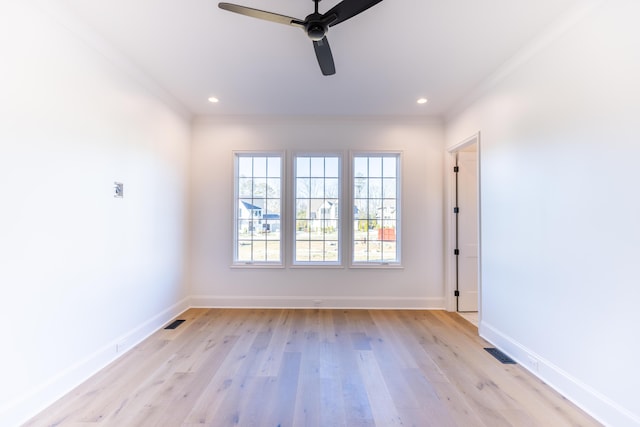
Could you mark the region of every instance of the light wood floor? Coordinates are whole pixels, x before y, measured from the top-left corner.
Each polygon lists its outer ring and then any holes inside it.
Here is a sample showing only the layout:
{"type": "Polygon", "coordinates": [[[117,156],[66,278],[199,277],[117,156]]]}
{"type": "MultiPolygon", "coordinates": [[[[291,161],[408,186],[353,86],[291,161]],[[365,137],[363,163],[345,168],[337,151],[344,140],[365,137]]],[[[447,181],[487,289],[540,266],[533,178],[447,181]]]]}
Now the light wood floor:
{"type": "Polygon", "coordinates": [[[458,316],[459,315],[471,323],[477,328],[479,324],[479,313],[477,312],[458,312],[458,316]]]}
{"type": "Polygon", "coordinates": [[[482,348],[490,346],[477,336],[477,329],[455,313],[434,311],[190,309],[179,317],[187,321],[176,329],[159,331],[29,422],[26,426],[270,426],[438,426],[486,427],[509,426],[595,426],[599,424],[518,365],[502,365],[482,348]]]}

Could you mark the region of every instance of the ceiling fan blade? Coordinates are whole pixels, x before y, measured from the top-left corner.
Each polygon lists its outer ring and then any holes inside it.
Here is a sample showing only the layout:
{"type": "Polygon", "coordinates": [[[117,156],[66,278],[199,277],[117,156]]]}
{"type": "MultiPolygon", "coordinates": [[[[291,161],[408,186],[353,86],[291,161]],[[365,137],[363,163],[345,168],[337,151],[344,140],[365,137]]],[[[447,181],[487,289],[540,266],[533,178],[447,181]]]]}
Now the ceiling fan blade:
{"type": "Polygon", "coordinates": [[[355,16],[382,1],[383,0],[343,0],[323,15],[328,16],[335,15],[336,19],[331,22],[328,26],[334,26],[355,16]]]}
{"type": "Polygon", "coordinates": [[[318,41],[313,41],[315,53],[323,75],[327,76],[335,74],[335,66],[332,54],[326,35],[324,38],[318,41]]]}
{"type": "Polygon", "coordinates": [[[239,5],[222,2],[218,4],[221,9],[240,14],[268,21],[304,28],[304,21],[295,18],[266,11],[251,8],[239,5]]]}

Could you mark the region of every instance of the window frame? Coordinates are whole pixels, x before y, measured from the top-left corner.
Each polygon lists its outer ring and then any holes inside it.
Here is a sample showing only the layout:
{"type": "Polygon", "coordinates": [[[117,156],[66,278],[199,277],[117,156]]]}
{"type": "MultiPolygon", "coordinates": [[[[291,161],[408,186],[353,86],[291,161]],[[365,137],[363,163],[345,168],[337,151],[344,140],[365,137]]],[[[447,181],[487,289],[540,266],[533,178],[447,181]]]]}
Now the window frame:
{"type": "MultiPolygon", "coordinates": [[[[395,195],[395,228],[396,256],[394,260],[378,260],[364,261],[355,259],[356,255],[355,246],[357,240],[355,234],[355,224],[356,220],[353,209],[349,213],[348,236],[349,246],[349,268],[403,268],[402,261],[402,212],[403,196],[402,191],[403,161],[403,155],[402,151],[396,150],[351,150],[349,157],[349,196],[350,206],[356,207],[355,180],[356,182],[355,159],[361,157],[372,158],[370,157],[392,158],[396,158],[396,171],[395,178],[396,182],[395,195]]],[[[371,179],[368,175],[366,179],[371,179]]],[[[380,200],[385,200],[382,196],[380,200]]],[[[380,240],[381,243],[386,240],[380,240]]]]}
{"type": "MultiPolygon", "coordinates": [[[[344,254],[345,230],[348,225],[344,223],[345,216],[344,212],[345,198],[345,164],[344,160],[345,156],[343,152],[330,150],[328,151],[296,151],[292,153],[291,158],[290,174],[289,181],[290,194],[292,201],[289,211],[291,223],[287,228],[291,234],[287,239],[290,243],[291,252],[290,257],[292,268],[344,268],[344,254]],[[298,158],[337,158],[338,162],[338,178],[337,191],[338,209],[336,222],[338,230],[337,233],[337,245],[338,247],[337,260],[309,261],[303,261],[297,260],[297,230],[298,220],[297,215],[298,193],[298,158]]],[[[325,167],[325,174],[322,179],[331,179],[335,177],[326,177],[326,164],[325,167]]],[[[309,200],[320,198],[315,198],[309,197],[309,200]]],[[[326,197],[321,198],[326,201],[326,197]]]]}
{"type": "MultiPolygon", "coordinates": [[[[233,247],[231,267],[238,268],[285,268],[286,223],[286,205],[287,187],[286,182],[287,176],[286,167],[286,153],[282,151],[252,151],[233,151],[233,191],[232,195],[233,199],[233,217],[232,234],[233,247]],[[238,255],[240,242],[239,236],[240,210],[240,201],[246,197],[240,197],[240,189],[239,162],[241,157],[250,158],[277,158],[280,169],[279,179],[280,183],[279,191],[280,211],[279,259],[277,261],[261,260],[240,260],[238,255]]],[[[250,177],[255,180],[255,174],[250,177]]],[[[270,179],[267,175],[266,179],[270,179]]]]}
{"type": "Polygon", "coordinates": [[[234,207],[232,218],[233,223],[231,228],[232,240],[231,268],[310,268],[393,269],[402,268],[402,212],[403,196],[402,192],[403,162],[403,152],[398,150],[345,150],[309,151],[275,150],[232,151],[233,170],[232,197],[234,207]],[[340,229],[338,233],[338,255],[336,261],[296,261],[296,186],[297,178],[296,162],[299,157],[337,157],[339,162],[338,203],[339,203],[337,224],[340,229]],[[240,202],[239,185],[239,161],[240,157],[278,157],[280,170],[280,212],[279,261],[258,260],[242,261],[238,259],[239,240],[238,235],[240,202]],[[355,160],[359,157],[391,157],[396,159],[395,222],[396,260],[374,260],[368,261],[356,260],[354,225],[355,225],[354,209],[356,205],[355,190],[355,160]]]}

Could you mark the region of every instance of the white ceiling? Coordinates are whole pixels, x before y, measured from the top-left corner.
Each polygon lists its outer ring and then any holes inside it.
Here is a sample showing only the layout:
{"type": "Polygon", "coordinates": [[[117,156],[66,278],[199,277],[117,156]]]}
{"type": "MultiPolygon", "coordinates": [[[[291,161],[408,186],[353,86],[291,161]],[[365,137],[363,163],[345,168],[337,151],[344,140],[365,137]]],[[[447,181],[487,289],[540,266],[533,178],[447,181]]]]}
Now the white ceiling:
{"type": "MultiPolygon", "coordinates": [[[[328,35],[337,69],[335,76],[322,76],[314,54],[312,43],[300,29],[231,13],[218,8],[215,0],[54,0],[61,2],[195,115],[443,115],[524,46],[579,4],[582,0],[385,0],[361,14],[330,29],[328,35]],[[418,97],[427,97],[430,101],[424,105],[415,104],[418,97]],[[213,105],[206,100],[210,96],[217,96],[221,102],[213,105]]],[[[302,19],[314,10],[312,0],[231,0],[235,3],[302,19]]],[[[322,0],[320,13],[336,5],[338,0],[322,0]]]]}

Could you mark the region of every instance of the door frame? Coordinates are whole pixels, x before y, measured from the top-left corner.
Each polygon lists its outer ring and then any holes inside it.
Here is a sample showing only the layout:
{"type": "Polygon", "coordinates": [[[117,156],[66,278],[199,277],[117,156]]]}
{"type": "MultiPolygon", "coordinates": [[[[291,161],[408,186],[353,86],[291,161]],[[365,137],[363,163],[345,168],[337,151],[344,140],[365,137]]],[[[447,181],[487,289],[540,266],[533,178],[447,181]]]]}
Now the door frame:
{"type": "Polygon", "coordinates": [[[482,320],[482,242],[481,213],[481,136],[479,131],[477,133],[448,148],[445,157],[446,178],[445,180],[446,188],[445,239],[445,301],[446,309],[451,312],[456,312],[456,298],[454,294],[456,287],[456,257],[453,250],[456,249],[456,220],[454,211],[456,196],[454,165],[456,165],[456,154],[460,151],[476,143],[477,151],[478,219],[478,306],[479,321],[482,320]]]}

